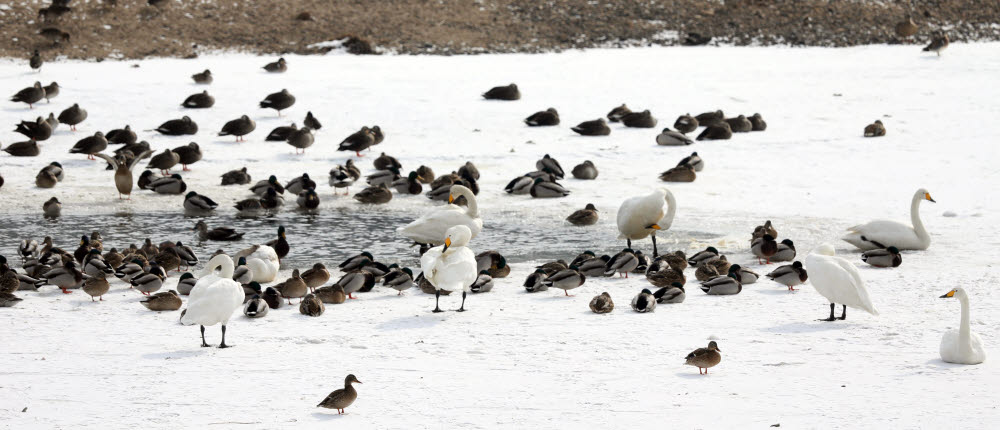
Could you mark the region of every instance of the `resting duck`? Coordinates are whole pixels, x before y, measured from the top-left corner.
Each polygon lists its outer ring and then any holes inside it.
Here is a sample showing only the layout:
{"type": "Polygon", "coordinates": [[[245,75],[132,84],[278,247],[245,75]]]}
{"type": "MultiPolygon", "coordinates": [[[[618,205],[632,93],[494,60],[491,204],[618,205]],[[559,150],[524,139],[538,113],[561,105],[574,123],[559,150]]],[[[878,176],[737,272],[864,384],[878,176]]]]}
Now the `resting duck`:
{"type": "Polygon", "coordinates": [[[685,134],[690,133],[696,130],[699,126],[699,121],[688,113],[678,117],[674,124],[674,128],[681,133],[685,134]]]}
{"type": "Polygon", "coordinates": [[[182,102],[181,106],[194,109],[205,108],[209,108],[213,106],[215,102],[215,98],[208,94],[207,90],[200,93],[196,93],[189,96],[182,102]]]}
{"type": "Polygon", "coordinates": [[[646,313],[654,311],[657,303],[656,299],[649,289],[644,289],[632,299],[631,305],[633,310],[640,313],[646,313]]]}
{"type": "Polygon", "coordinates": [[[740,133],[749,132],[753,130],[753,126],[750,120],[743,115],[739,115],[738,117],[734,118],[728,118],[724,121],[729,125],[732,132],[736,133],[740,133]]]}
{"type": "Polygon", "coordinates": [[[544,282],[547,276],[544,270],[540,269],[536,269],[533,273],[528,276],[522,285],[528,293],[545,291],[549,288],[544,282]]]}
{"type": "Polygon", "coordinates": [[[780,266],[766,275],[770,279],[783,285],[787,286],[789,291],[795,291],[794,286],[799,285],[808,280],[808,275],[802,263],[796,260],[793,264],[780,266]]]}
{"type": "Polygon", "coordinates": [[[243,313],[249,318],[260,318],[267,315],[269,307],[266,301],[262,299],[259,294],[255,294],[244,304],[243,313]]]}
{"type": "Polygon", "coordinates": [[[493,250],[489,250],[481,253],[476,256],[477,264],[477,270],[485,270],[494,278],[506,278],[510,273],[511,269],[504,256],[497,251],[493,250]]]}
{"type": "Polygon", "coordinates": [[[577,264],[582,274],[589,277],[602,277],[609,276],[604,274],[608,263],[611,259],[611,256],[607,255],[603,255],[600,257],[592,258],[577,264]]]}
{"type": "Polygon", "coordinates": [[[325,304],[315,295],[310,293],[305,295],[300,302],[299,307],[300,313],[311,317],[320,317],[325,311],[325,304]]]}
{"type": "Polygon", "coordinates": [[[622,273],[627,278],[629,273],[639,265],[639,261],[635,253],[632,249],[626,248],[610,259],[605,267],[604,276],[610,276],[617,272],[621,277],[622,273]]]}
{"type": "Polygon", "coordinates": [[[584,208],[576,211],[566,218],[567,221],[574,225],[580,226],[584,226],[596,224],[598,221],[598,212],[596,208],[593,204],[589,203],[584,208]]]}
{"type": "Polygon", "coordinates": [[[313,267],[301,273],[301,277],[311,291],[322,286],[329,281],[331,275],[323,263],[315,263],[313,267]]]}
{"type": "Polygon", "coordinates": [[[641,112],[631,112],[626,114],[621,117],[621,123],[627,127],[638,128],[652,128],[656,126],[657,122],[656,118],[654,118],[649,110],[645,110],[641,112]]]}
{"type": "Polygon", "coordinates": [[[564,197],[570,194],[570,191],[566,189],[559,183],[552,181],[547,181],[542,178],[536,178],[533,183],[529,191],[530,195],[535,198],[553,198],[564,197]]]}
{"type": "Polygon", "coordinates": [[[506,86],[500,86],[494,87],[482,94],[482,97],[488,100],[500,100],[511,101],[520,99],[521,95],[516,84],[512,83],[506,86]]]}
{"type": "Polygon", "coordinates": [[[245,167],[240,168],[242,169],[232,170],[222,175],[221,185],[225,186],[228,185],[243,185],[251,183],[251,176],[247,172],[247,168],[245,167]]]}
{"type": "Polygon", "coordinates": [[[695,170],[691,165],[683,164],[662,172],[659,177],[660,180],[666,182],[693,182],[696,178],[695,170]]]}
{"type": "Polygon", "coordinates": [[[385,275],[383,279],[383,285],[398,291],[398,295],[402,296],[402,292],[412,287],[414,283],[412,271],[408,268],[400,268],[394,264],[390,266],[390,272],[385,275]]]}
{"type": "Polygon", "coordinates": [[[375,144],[375,134],[369,127],[363,126],[360,130],[346,137],[339,145],[337,151],[354,151],[358,157],[362,157],[360,151],[370,148],[371,146],[375,144]]]}
{"type": "Polygon", "coordinates": [[[235,229],[228,227],[217,227],[209,230],[207,224],[203,221],[198,221],[192,230],[198,231],[200,240],[225,241],[234,241],[242,239],[244,233],[238,233],[235,229]]]}
{"type": "Polygon", "coordinates": [[[345,165],[339,165],[331,169],[329,182],[330,186],[335,187],[335,193],[337,188],[346,188],[345,195],[347,195],[349,191],[349,186],[351,185],[360,178],[360,170],[354,165],[353,160],[347,160],[345,165]]]}
{"type": "Polygon", "coordinates": [[[145,298],[140,303],[149,310],[158,311],[177,311],[182,305],[182,301],[178,294],[178,292],[174,290],[167,291],[158,293],[145,298]]]}
{"type": "Polygon", "coordinates": [[[314,293],[322,302],[330,304],[341,304],[345,302],[347,298],[343,288],[338,285],[334,285],[330,286],[317,288],[314,293]]]}
{"type": "Polygon", "coordinates": [[[192,119],[187,116],[184,116],[179,119],[174,119],[166,121],[153,130],[165,135],[171,136],[192,135],[196,134],[198,131],[198,126],[192,119]]]}
{"type": "Polygon", "coordinates": [[[862,255],[862,261],[870,265],[883,268],[888,267],[896,267],[900,266],[902,262],[902,258],[898,249],[894,246],[889,246],[888,248],[871,250],[865,251],[862,255]]]}
{"type": "Polygon", "coordinates": [[[178,283],[176,287],[179,294],[184,295],[189,295],[198,280],[192,273],[186,272],[181,275],[179,279],[178,283]]]}
{"type": "Polygon", "coordinates": [[[606,292],[602,292],[601,294],[594,297],[590,302],[589,306],[592,312],[599,314],[603,314],[612,312],[614,308],[614,304],[612,299],[610,295],[606,292]]]}
{"type": "Polygon", "coordinates": [[[874,123],[867,125],[864,129],[864,137],[878,137],[885,136],[886,130],[883,124],[880,120],[876,120],[874,123]]]}
{"type": "Polygon", "coordinates": [[[318,130],[322,128],[321,122],[313,115],[311,111],[308,111],[303,123],[307,127],[313,130],[318,130]]]}
{"type": "Polygon", "coordinates": [[[667,266],[655,271],[650,271],[646,273],[646,280],[657,287],[667,287],[674,283],[686,284],[686,278],[682,271],[677,270],[671,267],[667,266]]]}
{"type": "Polygon", "coordinates": [[[263,68],[266,71],[270,73],[284,73],[287,69],[287,61],[283,58],[279,58],[277,61],[266,64],[263,68]]]}
{"type": "Polygon", "coordinates": [[[406,178],[400,178],[393,181],[391,185],[397,192],[403,194],[418,195],[422,193],[422,186],[419,180],[419,176],[415,171],[411,171],[406,178]]]}
{"type": "Polygon", "coordinates": [[[673,282],[668,286],[662,287],[653,294],[657,302],[661,304],[675,304],[684,302],[686,295],[684,288],[683,283],[679,282],[673,282]]]}
{"type": "Polygon", "coordinates": [[[133,277],[130,282],[133,287],[147,296],[151,293],[158,291],[161,288],[166,275],[156,262],[150,262],[150,266],[149,270],[142,274],[133,277]]]}
{"type": "Polygon", "coordinates": [[[624,103],[620,106],[613,108],[606,116],[609,122],[619,122],[623,116],[632,112],[624,103]]]}
{"type": "Polygon", "coordinates": [[[369,204],[381,204],[388,203],[392,198],[392,193],[389,189],[386,184],[379,184],[381,185],[369,187],[355,194],[354,198],[362,203],[369,204]]]}
{"type": "Polygon", "coordinates": [[[664,128],[659,135],[655,138],[657,145],[666,146],[686,146],[694,143],[694,141],[681,132],[671,130],[668,128],[664,128]]]}
{"type": "Polygon", "coordinates": [[[213,81],[213,77],[211,71],[207,69],[200,73],[197,73],[191,76],[195,83],[200,84],[211,84],[213,81]]]}
{"type": "Polygon", "coordinates": [[[789,239],[785,239],[777,244],[777,250],[774,255],[770,259],[771,262],[784,262],[793,261],[796,256],[796,250],[793,242],[789,239]]]}
{"type": "Polygon", "coordinates": [[[571,128],[574,132],[584,136],[605,136],[610,134],[611,130],[603,118],[601,118],[594,120],[581,122],[580,124],[571,128]]]}
{"type": "Polygon", "coordinates": [[[553,287],[563,289],[565,296],[569,297],[568,291],[580,287],[586,282],[586,277],[580,272],[578,268],[574,266],[570,266],[567,269],[561,270],[547,277],[542,283],[547,287],[553,287]]]}
{"type": "Polygon", "coordinates": [[[727,276],[720,276],[701,283],[701,288],[707,295],[732,295],[739,294],[742,290],[742,285],[739,280],[737,274],[741,268],[739,265],[732,265],[727,276]]]}
{"type": "Polygon", "coordinates": [[[555,108],[549,108],[545,110],[537,112],[529,116],[523,121],[529,126],[554,126],[559,124],[560,122],[559,114],[555,108]]]}
{"type": "Polygon", "coordinates": [[[187,189],[187,185],[179,174],[173,174],[173,175],[156,179],[148,184],[147,188],[159,194],[163,194],[176,195],[184,193],[187,189]]]}
{"type": "Polygon", "coordinates": [[[298,130],[298,129],[295,123],[292,123],[288,126],[279,126],[275,128],[266,136],[265,141],[279,141],[284,142],[288,140],[292,133],[298,130]]]}
{"type": "Polygon", "coordinates": [[[183,204],[184,209],[190,212],[197,212],[202,213],[214,211],[218,206],[218,204],[208,197],[197,193],[198,192],[191,191],[186,194],[183,204]]]}

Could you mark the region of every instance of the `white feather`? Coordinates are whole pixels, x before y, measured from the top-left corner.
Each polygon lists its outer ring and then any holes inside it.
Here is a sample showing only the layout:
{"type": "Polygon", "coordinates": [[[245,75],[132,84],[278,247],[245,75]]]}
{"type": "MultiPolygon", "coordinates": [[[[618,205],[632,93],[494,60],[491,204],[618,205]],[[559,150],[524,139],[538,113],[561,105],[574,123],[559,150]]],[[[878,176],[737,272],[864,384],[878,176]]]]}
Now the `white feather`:
{"type": "Polygon", "coordinates": [[[471,233],[465,225],[457,225],[448,229],[447,233],[442,239],[450,236],[452,243],[445,252],[442,246],[432,248],[421,256],[421,269],[426,279],[439,290],[452,291],[462,291],[467,292],[471,291],[471,286],[478,278],[477,264],[474,253],[465,246],[471,237],[471,233]]]}
{"type": "Polygon", "coordinates": [[[617,214],[617,223],[620,234],[618,239],[628,239],[635,240],[645,238],[655,231],[646,227],[655,224],[659,225],[661,230],[668,230],[672,223],[676,208],[676,202],[671,192],[664,188],[653,190],[649,195],[629,198],[622,203],[617,214]]]}
{"type": "Polygon", "coordinates": [[[186,312],[181,319],[182,323],[188,325],[195,324],[205,326],[219,324],[226,325],[234,312],[243,305],[244,294],[242,286],[231,279],[234,267],[231,259],[225,255],[214,256],[205,270],[212,272],[218,267],[222,269],[219,275],[210,274],[199,279],[191,291],[186,312]]]}
{"type": "Polygon", "coordinates": [[[468,203],[468,209],[452,204],[434,209],[405,226],[397,229],[400,234],[416,242],[435,245],[441,245],[449,228],[456,225],[463,225],[470,229],[471,235],[470,239],[476,237],[483,227],[483,222],[479,215],[477,201],[472,191],[462,185],[453,185],[450,190],[450,194],[464,196],[468,203]]]}
{"type": "Polygon", "coordinates": [[[856,267],[850,262],[834,255],[833,247],[827,243],[819,247],[807,256],[805,263],[812,286],[830,302],[836,304],[841,304],[868,312],[874,315],[879,315],[878,310],[872,302],[868,291],[856,267]]]}

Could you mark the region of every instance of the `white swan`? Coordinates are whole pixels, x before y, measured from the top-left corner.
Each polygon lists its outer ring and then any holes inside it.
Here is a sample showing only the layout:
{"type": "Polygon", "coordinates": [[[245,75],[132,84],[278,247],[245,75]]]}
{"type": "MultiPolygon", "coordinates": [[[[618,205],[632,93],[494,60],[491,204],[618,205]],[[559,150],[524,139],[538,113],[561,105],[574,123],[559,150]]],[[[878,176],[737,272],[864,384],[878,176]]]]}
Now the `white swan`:
{"type": "Polygon", "coordinates": [[[835,256],[833,245],[823,244],[812,251],[806,258],[805,263],[809,273],[809,278],[814,288],[830,302],[831,316],[823,321],[834,321],[834,309],[836,302],[844,306],[842,315],[839,319],[846,320],[846,307],[863,310],[877,316],[878,311],[872,302],[867,288],[862,280],[858,271],[852,263],[840,257],[835,256]]]}
{"type": "Polygon", "coordinates": [[[476,198],[470,189],[461,185],[453,185],[450,189],[449,202],[447,206],[435,208],[407,225],[396,229],[400,234],[420,244],[441,245],[449,228],[456,225],[464,225],[470,230],[471,234],[470,240],[478,235],[484,226],[479,213],[476,198]],[[459,196],[465,197],[468,207],[464,208],[451,203],[459,196]]]}
{"type": "Polygon", "coordinates": [[[471,230],[464,225],[457,225],[449,228],[444,236],[444,244],[430,249],[420,257],[421,267],[425,278],[436,288],[436,306],[433,312],[441,312],[438,303],[441,290],[450,291],[462,291],[462,305],[458,311],[463,312],[466,293],[471,291],[471,286],[478,278],[477,262],[474,253],[466,246],[471,238],[471,230]]]}
{"type": "Polygon", "coordinates": [[[242,306],[244,297],[243,287],[232,279],[234,268],[232,259],[225,255],[217,255],[211,259],[202,276],[192,289],[188,301],[188,306],[181,318],[181,323],[187,325],[197,324],[201,326],[202,346],[207,347],[204,336],[205,327],[221,323],[222,329],[222,339],[219,348],[228,348],[225,342],[226,326],[234,311],[242,306]],[[214,274],[215,268],[222,268],[219,275],[214,274]]]}
{"type": "Polygon", "coordinates": [[[968,296],[963,288],[955,288],[940,298],[957,297],[961,304],[961,323],[960,328],[947,331],[942,338],[940,346],[940,355],[943,361],[951,363],[975,365],[985,361],[986,355],[982,340],[978,334],[971,332],[969,318],[969,305],[968,296]]]}
{"type": "Polygon", "coordinates": [[[617,223],[620,234],[618,238],[627,240],[628,248],[632,248],[631,241],[641,239],[652,236],[654,258],[658,256],[655,236],[656,230],[666,230],[670,228],[676,211],[676,201],[672,193],[664,188],[660,188],[645,196],[633,197],[626,200],[621,204],[617,216],[617,223]]]}
{"type": "Polygon", "coordinates": [[[280,265],[280,261],[275,250],[271,247],[266,245],[255,245],[251,247],[240,251],[236,254],[235,258],[245,257],[247,266],[251,269],[252,275],[252,280],[261,283],[266,283],[273,282],[277,275],[280,265]]]}
{"type": "Polygon", "coordinates": [[[879,249],[894,246],[901,250],[925,250],[929,247],[931,240],[919,216],[919,206],[922,200],[936,202],[925,189],[921,188],[914,194],[911,204],[911,226],[896,221],[884,220],[876,220],[849,228],[849,233],[841,239],[863,250],[879,249]]]}

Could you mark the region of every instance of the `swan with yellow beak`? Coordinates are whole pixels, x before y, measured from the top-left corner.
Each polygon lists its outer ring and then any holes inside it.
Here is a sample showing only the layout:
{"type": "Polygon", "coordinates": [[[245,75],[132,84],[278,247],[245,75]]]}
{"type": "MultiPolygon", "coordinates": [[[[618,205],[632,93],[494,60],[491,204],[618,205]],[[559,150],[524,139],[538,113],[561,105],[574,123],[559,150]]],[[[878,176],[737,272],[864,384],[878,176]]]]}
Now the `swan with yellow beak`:
{"type": "Polygon", "coordinates": [[[421,269],[425,278],[433,285],[436,291],[435,296],[436,305],[433,313],[442,312],[439,306],[440,291],[462,291],[462,306],[456,311],[464,313],[464,304],[467,294],[478,277],[478,267],[474,253],[466,246],[471,238],[471,232],[469,228],[463,225],[456,225],[447,229],[442,245],[430,249],[421,256],[421,269]]]}

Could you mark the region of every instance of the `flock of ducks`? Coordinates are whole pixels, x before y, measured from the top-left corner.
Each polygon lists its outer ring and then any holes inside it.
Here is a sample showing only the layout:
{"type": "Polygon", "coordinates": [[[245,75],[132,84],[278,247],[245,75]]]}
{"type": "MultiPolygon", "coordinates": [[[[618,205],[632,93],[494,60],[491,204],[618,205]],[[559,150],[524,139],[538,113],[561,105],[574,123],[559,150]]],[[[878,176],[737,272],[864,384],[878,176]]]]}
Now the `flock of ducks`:
{"type": "MultiPolygon", "coordinates": [[[[298,302],[300,314],[321,317],[327,304],[343,304],[357,293],[371,291],[378,283],[401,294],[414,286],[435,296],[434,312],[442,312],[439,298],[461,290],[460,312],[465,311],[467,294],[491,292],[495,280],[510,275],[505,257],[493,249],[476,255],[468,245],[485,228],[477,204],[479,169],[470,161],[442,177],[423,165],[403,176],[402,163],[383,152],[373,160],[374,172],[365,177],[368,187],[353,196],[361,203],[380,204],[391,200],[394,193],[410,195],[425,193],[431,200],[446,201],[396,231],[420,247],[420,272],[394,264],[386,265],[364,250],[337,266],[344,274],[331,285],[332,275],[322,262],[278,282],[280,262],[292,249],[281,226],[276,239],[227,254],[219,249],[198,274],[188,270],[200,263],[197,255],[179,240],[106,249],[99,232],[83,237],[74,253],[58,248],[48,236],[40,243],[26,238],[19,247],[23,273],[15,271],[0,255],[0,307],[14,306],[22,300],[13,293],[53,285],[67,294],[78,288],[95,301],[102,301],[116,277],[144,295],[139,304],[153,311],[181,311],[180,323],[200,326],[202,346],[206,347],[205,326],[221,325],[221,348],[226,348],[226,327],[238,308],[248,318],[266,318],[269,310],[298,302]],[[159,291],[170,272],[182,272],[175,290],[159,291]]],[[[615,224],[626,247],[613,256],[584,251],[567,263],[563,259],[539,265],[521,284],[529,294],[559,288],[567,297],[590,277],[641,275],[654,288],[644,288],[629,302],[633,311],[646,314],[660,306],[684,303],[689,267],[706,295],[737,295],[762,275],[731,261],[712,246],[687,256],[683,249],[660,255],[656,235],[670,228],[677,211],[677,200],[669,190],[662,188],[622,201],[615,224]],[[633,248],[633,242],[649,238],[652,243],[651,256],[633,248]]],[[[182,172],[205,157],[196,142],[156,153],[128,126],[82,138],[69,152],[108,162],[119,198],[129,198],[134,186],[162,194],[184,194],[184,211],[210,215],[218,206],[210,197],[188,190],[180,174],[169,172],[180,164],[182,172]],[[148,158],[147,170],[136,179],[131,172],[148,158]],[[111,155],[102,152],[112,144],[123,145],[111,155]]],[[[830,304],[828,321],[845,320],[847,306],[879,315],[854,264],[836,255],[831,244],[820,245],[800,262],[793,240],[780,238],[769,220],[752,231],[749,248],[759,265],[787,261],[763,276],[791,290],[808,281],[830,304]],[[838,318],[834,313],[837,303],[844,308],[838,318]]],[[[921,188],[911,200],[911,225],[881,220],[851,227],[842,240],[864,251],[862,261],[875,267],[893,268],[902,265],[901,250],[927,250],[931,240],[918,214],[921,201],[935,201],[921,188]]],[[[283,184],[275,176],[253,183],[246,167],[221,174],[222,185],[248,186],[253,196],[234,205],[240,214],[275,211],[282,206],[285,192],[295,194],[300,208],[315,209],[320,205],[316,182],[305,173],[283,184]]],[[[685,146],[700,140],[731,139],[734,133],[764,131],[768,126],[760,114],[729,117],[719,110],[694,116],[684,113],[654,138],[660,146],[685,146]],[[694,140],[687,135],[703,128],[694,140]]],[[[547,154],[536,162],[534,170],[512,179],[504,189],[510,194],[544,198],[564,197],[571,192],[558,182],[566,176],[559,161],[547,154]]],[[[968,296],[960,287],[941,297],[958,297],[962,305],[962,328],[946,334],[941,345],[942,360],[976,365],[985,359],[981,339],[969,330],[968,296]]],[[[73,128],[88,118],[86,110],[75,104],[58,115],[19,123],[16,130],[31,140],[8,146],[5,151],[16,156],[38,156],[38,142],[48,140],[54,128],[63,123],[73,128]]],[[[623,103],[603,117],[570,128],[585,136],[605,136],[611,132],[608,122],[649,129],[658,123],[649,110],[632,111],[623,103]]],[[[304,154],[321,125],[310,111],[301,129],[294,124],[273,129],[265,140],[284,141],[304,154]]],[[[363,127],[343,140],[337,149],[357,155],[383,142],[385,135],[378,125],[363,127]]],[[[696,151],[659,177],[665,182],[691,182],[706,164],[696,151]]],[[[242,241],[244,233],[227,226],[210,226],[202,219],[192,227],[199,241],[242,241]]],[[[685,362],[705,373],[721,362],[721,351],[714,341],[686,355],[685,362]]],[[[344,388],[333,392],[317,406],[342,411],[357,398],[355,375],[347,375],[344,388]]],[[[331,169],[328,184],[336,190],[352,186],[363,175],[352,159],[331,169]]],[[[42,86],[39,82],[17,93],[11,100],[29,105],[59,95],[59,85],[42,86]]],[[[256,129],[255,121],[244,115],[225,124],[218,134],[241,140],[256,129]]],[[[186,116],[165,122],[152,131],[172,135],[196,134],[199,126],[186,116]]],[[[53,161],[38,173],[35,183],[40,188],[54,188],[64,177],[63,165],[53,161]]],[[[259,106],[280,112],[295,104],[295,97],[285,89],[266,96],[259,106]]],[[[568,222],[581,227],[597,224],[599,213],[592,203],[566,217],[568,222]]],[[[523,122],[530,127],[559,125],[558,110],[550,108],[528,116],[523,122]]],[[[482,97],[492,100],[517,101],[521,96],[517,85],[490,88],[482,97]]],[[[216,100],[204,90],[185,99],[181,105],[193,109],[211,108],[216,100]]],[[[606,291],[588,302],[594,314],[614,312],[613,297],[606,291]]],[[[573,178],[595,180],[599,170],[589,159],[571,169],[573,178]]],[[[46,216],[59,216],[62,204],[53,197],[42,206],[46,216]]],[[[263,67],[270,74],[287,71],[287,61],[280,59],[263,67]]],[[[878,121],[865,129],[865,136],[884,136],[884,126],[878,121]]],[[[208,85],[213,81],[210,70],[191,76],[196,83],[208,85]]],[[[33,56],[31,66],[37,69],[42,63],[33,56]]]]}

